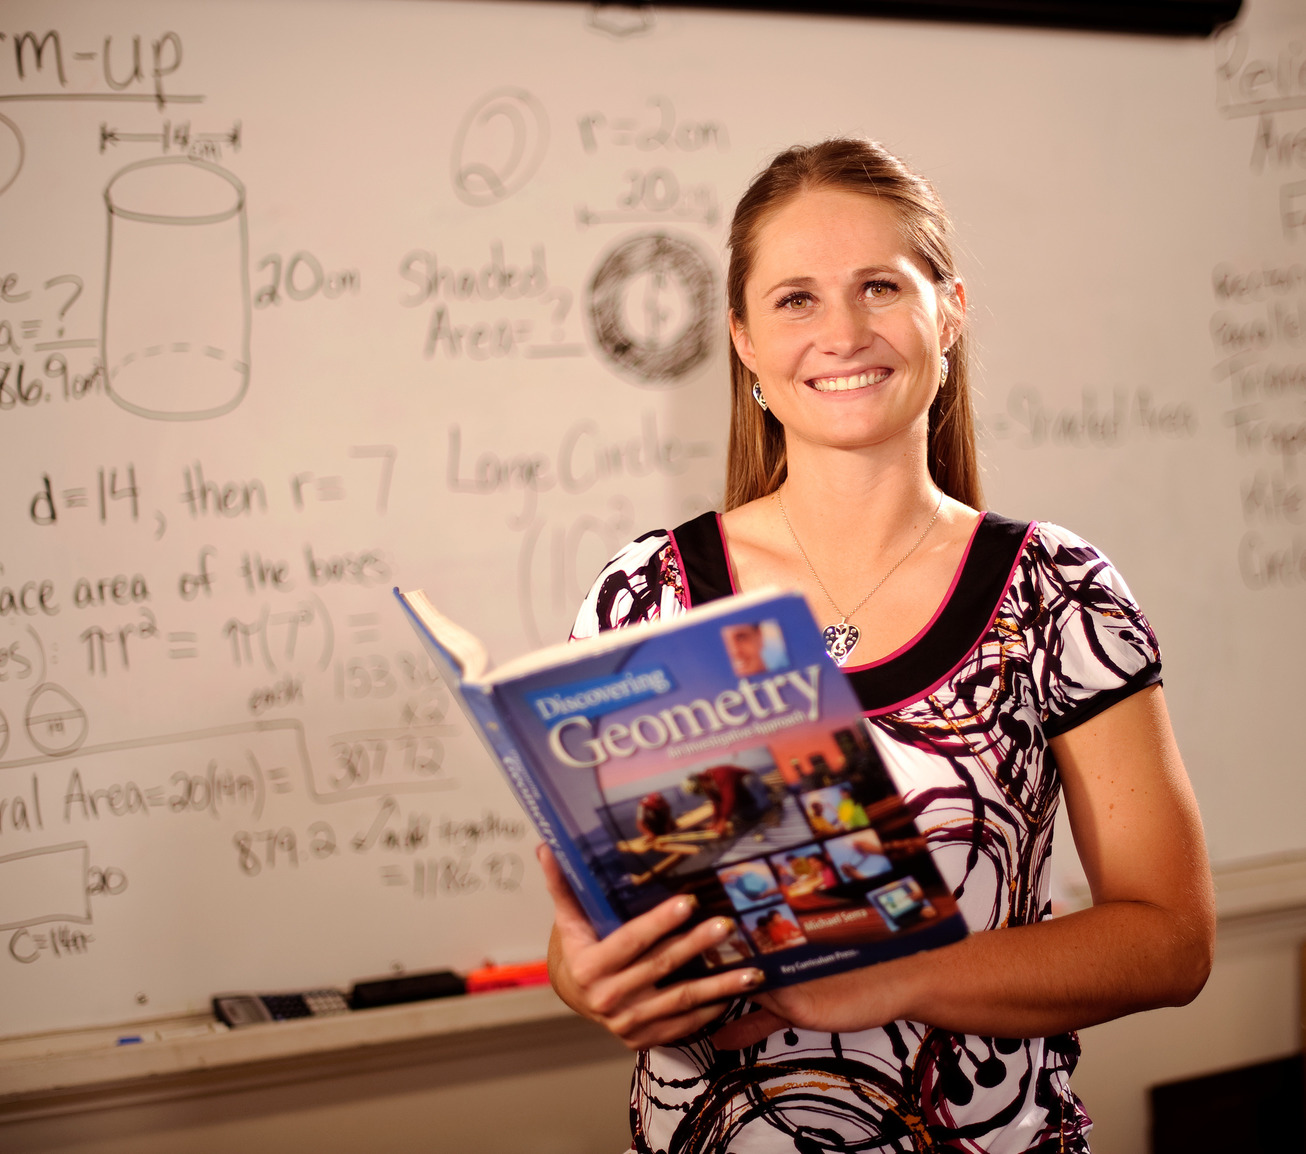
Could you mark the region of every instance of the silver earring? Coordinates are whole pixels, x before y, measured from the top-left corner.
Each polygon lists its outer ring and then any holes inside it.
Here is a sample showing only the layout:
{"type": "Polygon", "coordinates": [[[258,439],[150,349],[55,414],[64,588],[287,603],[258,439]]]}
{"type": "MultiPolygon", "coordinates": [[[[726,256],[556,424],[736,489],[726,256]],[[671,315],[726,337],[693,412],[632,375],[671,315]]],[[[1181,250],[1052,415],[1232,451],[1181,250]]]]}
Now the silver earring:
{"type": "Polygon", "coordinates": [[[763,393],[760,380],[755,382],[752,388],[752,396],[763,411],[768,411],[769,407],[763,393]]]}
{"type": "Polygon", "coordinates": [[[941,366],[940,387],[944,386],[948,379],[950,367],[946,351],[941,354],[941,366]]]}

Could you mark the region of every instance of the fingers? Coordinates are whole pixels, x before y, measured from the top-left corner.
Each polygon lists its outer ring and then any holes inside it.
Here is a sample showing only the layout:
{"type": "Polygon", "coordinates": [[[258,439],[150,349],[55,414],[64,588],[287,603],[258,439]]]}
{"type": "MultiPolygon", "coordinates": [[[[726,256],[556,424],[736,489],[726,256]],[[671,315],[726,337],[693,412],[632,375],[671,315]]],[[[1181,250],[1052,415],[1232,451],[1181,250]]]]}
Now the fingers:
{"type": "Polygon", "coordinates": [[[604,1026],[630,1048],[641,1049],[673,1041],[697,1031],[720,1015],[729,1000],[758,989],[765,976],[757,969],[735,970],[661,987],[659,983],[735,931],[730,919],[716,916],[678,934],[698,906],[694,898],[683,895],[671,898],[598,940],[553,854],[543,845],[537,852],[549,892],[555,904],[555,932],[549,953],[555,989],[572,1008],[604,1026]]]}
{"type": "MultiPolygon", "coordinates": [[[[657,984],[728,935],[733,929],[727,918],[712,918],[686,933],[667,938],[628,963],[601,970],[606,975],[601,993],[602,1012],[609,1012],[639,996],[644,997],[667,1013],[683,1012],[698,1002],[718,1000],[737,995],[741,989],[753,989],[761,982],[760,970],[734,971],[708,978],[679,983],[662,990],[657,984]],[[757,974],[748,984],[740,987],[740,973],[757,974]],[[674,1001],[671,994],[687,999],[693,996],[693,1000],[674,1001]]],[[[609,939],[588,953],[582,965],[600,964],[605,960],[602,949],[609,939]]],[[[595,980],[601,975],[581,969],[580,980],[595,980]]]]}
{"type": "Polygon", "coordinates": [[[739,1050],[758,1043],[775,1032],[791,1025],[788,1020],[768,1009],[759,1007],[754,1011],[735,1021],[728,1023],[709,1037],[714,1047],[723,1050],[739,1050]]]}
{"type": "Polygon", "coordinates": [[[744,970],[682,983],[629,1000],[612,1013],[597,1019],[632,1050],[673,1042],[697,1031],[722,1014],[729,1000],[755,990],[762,978],[760,971],[744,970]]]}
{"type": "MultiPolygon", "coordinates": [[[[607,970],[616,970],[630,965],[638,959],[656,954],[661,961],[666,947],[664,940],[684,923],[697,909],[696,899],[682,895],[670,899],[626,923],[602,940],[596,948],[594,963],[607,970]]],[[[725,919],[710,919],[691,930],[685,937],[691,944],[685,949],[674,951],[677,960],[671,960],[655,978],[661,978],[703,950],[715,944],[727,935],[717,924],[725,919]]]]}
{"type": "Polygon", "coordinates": [[[696,1033],[725,1011],[727,1003],[722,1002],[698,1007],[694,1011],[672,1018],[660,1019],[641,1024],[626,1035],[617,1034],[618,1039],[631,1051],[645,1050],[655,1046],[671,1044],[696,1033]]]}
{"type": "Polygon", "coordinates": [[[561,933],[597,940],[588,920],[576,899],[563,872],[550,848],[542,843],[537,846],[536,852],[545,880],[546,886],[555,906],[555,920],[561,933]]]}
{"type": "MultiPolygon", "coordinates": [[[[674,897],[625,924],[600,941],[579,904],[554,854],[542,843],[537,852],[548,890],[555,904],[555,919],[559,932],[569,939],[596,943],[596,952],[584,962],[588,972],[580,976],[583,982],[601,974],[623,968],[650,950],[685,922],[697,907],[696,899],[686,896],[674,897]]],[[[726,935],[709,933],[705,941],[668,965],[656,978],[662,977],[726,935]]]]}

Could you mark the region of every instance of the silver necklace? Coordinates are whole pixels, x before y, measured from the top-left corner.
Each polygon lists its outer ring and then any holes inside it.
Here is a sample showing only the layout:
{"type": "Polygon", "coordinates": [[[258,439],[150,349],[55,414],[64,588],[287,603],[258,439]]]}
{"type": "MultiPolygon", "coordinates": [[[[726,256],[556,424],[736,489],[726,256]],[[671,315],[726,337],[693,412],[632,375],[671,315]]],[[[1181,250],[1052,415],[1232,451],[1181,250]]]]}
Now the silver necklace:
{"type": "Polygon", "coordinates": [[[919,547],[936,522],[940,512],[944,494],[940,491],[938,503],[932,517],[918,538],[902,557],[891,567],[851,611],[844,613],[834,601],[807,554],[791,524],[779,488],[775,494],[785,524],[799,552],[819,587],[840,618],[838,623],[827,626],[823,631],[823,639],[826,650],[838,666],[844,667],[860,638],[860,630],[849,621],[878,591],[888,579],[919,547]]]}

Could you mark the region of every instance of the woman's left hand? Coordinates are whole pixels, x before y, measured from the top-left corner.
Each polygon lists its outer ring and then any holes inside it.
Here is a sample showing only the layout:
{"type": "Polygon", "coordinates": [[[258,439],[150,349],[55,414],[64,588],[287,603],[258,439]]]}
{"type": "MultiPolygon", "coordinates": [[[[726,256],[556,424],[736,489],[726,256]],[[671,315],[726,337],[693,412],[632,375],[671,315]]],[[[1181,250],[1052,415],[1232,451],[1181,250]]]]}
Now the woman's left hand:
{"type": "Polygon", "coordinates": [[[752,995],[751,1000],[757,1008],[753,1012],[727,1024],[710,1037],[717,1049],[741,1049],[760,1041],[776,1031],[790,1026],[827,1032],[869,1028],[888,1023],[903,1015],[903,1008],[897,1004],[894,995],[903,977],[904,964],[911,959],[898,959],[872,966],[752,995]]]}

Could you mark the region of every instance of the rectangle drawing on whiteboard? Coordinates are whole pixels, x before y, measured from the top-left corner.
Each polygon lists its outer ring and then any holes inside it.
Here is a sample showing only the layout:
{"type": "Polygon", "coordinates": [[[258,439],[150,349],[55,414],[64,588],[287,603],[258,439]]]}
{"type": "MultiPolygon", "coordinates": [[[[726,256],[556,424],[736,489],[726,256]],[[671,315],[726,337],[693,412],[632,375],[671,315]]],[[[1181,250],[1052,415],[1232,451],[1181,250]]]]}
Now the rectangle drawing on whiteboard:
{"type": "Polygon", "coordinates": [[[0,931],[55,921],[91,922],[87,882],[90,853],[86,842],[78,842],[37,849],[0,857],[0,931]]]}

